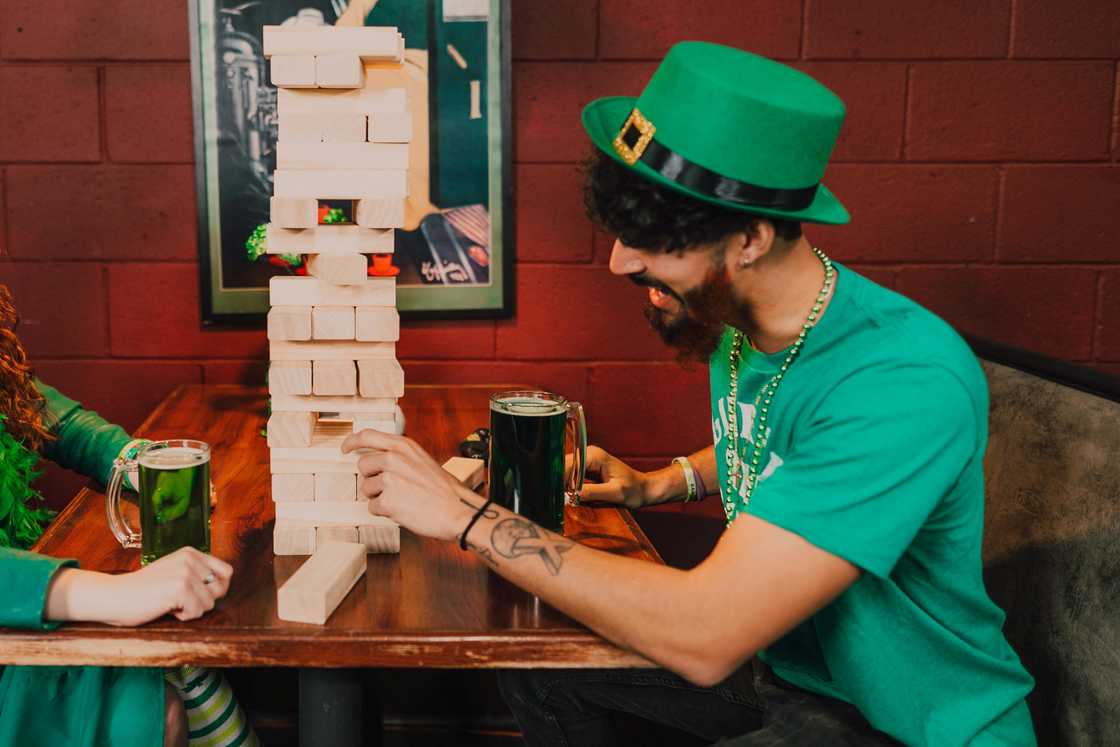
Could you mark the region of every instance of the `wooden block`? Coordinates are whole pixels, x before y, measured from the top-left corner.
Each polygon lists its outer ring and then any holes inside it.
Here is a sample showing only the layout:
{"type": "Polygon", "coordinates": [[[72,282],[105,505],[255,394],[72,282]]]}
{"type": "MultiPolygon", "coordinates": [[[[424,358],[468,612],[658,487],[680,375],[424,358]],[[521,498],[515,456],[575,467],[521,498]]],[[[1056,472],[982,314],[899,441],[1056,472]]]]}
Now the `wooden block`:
{"type": "Polygon", "coordinates": [[[278,169],[274,173],[274,192],[276,196],[296,198],[337,199],[360,199],[364,197],[393,198],[403,198],[408,196],[407,170],[300,170],[278,169]]]}
{"type": "Polygon", "coordinates": [[[310,395],[312,391],[312,362],[308,360],[294,361],[275,361],[270,364],[268,375],[268,385],[270,395],[310,395]]]}
{"type": "Polygon", "coordinates": [[[357,370],[353,361],[314,361],[313,366],[313,396],[352,396],[357,394],[357,370]]]}
{"type": "Polygon", "coordinates": [[[349,420],[353,432],[359,432],[367,428],[386,433],[402,435],[405,429],[405,418],[402,410],[397,406],[390,419],[385,413],[347,413],[339,415],[349,420]]]}
{"type": "Polygon", "coordinates": [[[270,228],[274,226],[278,228],[289,229],[314,229],[318,224],[318,201],[310,198],[288,198],[270,197],[270,228]]]}
{"type": "Polygon", "coordinates": [[[358,381],[358,394],[363,397],[370,398],[387,398],[398,399],[404,396],[404,372],[399,362],[394,359],[362,359],[357,361],[358,381]]]}
{"type": "Polygon", "coordinates": [[[442,467],[471,490],[475,490],[481,485],[485,478],[486,464],[482,459],[476,459],[461,457],[451,457],[442,467]]]}
{"type": "Polygon", "coordinates": [[[386,342],[311,341],[313,342],[270,342],[270,355],[272,361],[341,360],[378,359],[395,358],[395,343],[386,342]]]}
{"type": "Polygon", "coordinates": [[[482,117],[481,106],[481,87],[480,80],[470,80],[469,85],[470,104],[469,115],[469,119],[479,119],[482,117]]]}
{"type": "Polygon", "coordinates": [[[314,474],[279,474],[271,476],[271,493],[273,502],[309,502],[314,500],[316,495],[316,483],[314,474]]]}
{"type": "Polygon", "coordinates": [[[366,142],[367,132],[367,115],[360,112],[332,112],[324,114],[311,111],[297,111],[287,113],[278,122],[278,142],[291,143],[307,142],[312,143],[351,143],[366,142]]]}
{"type": "Polygon", "coordinates": [[[288,305],[298,305],[317,306],[321,305],[396,306],[396,283],[394,278],[368,278],[360,284],[338,286],[322,283],[313,277],[275,276],[270,279],[270,291],[269,298],[271,306],[288,305]]]}
{"type": "Polygon", "coordinates": [[[310,275],[327,283],[342,285],[362,283],[367,277],[368,262],[365,255],[359,254],[314,254],[307,257],[306,266],[310,275]]]}
{"type": "Polygon", "coordinates": [[[316,88],[317,82],[316,59],[314,55],[299,54],[301,55],[276,55],[270,59],[270,78],[272,85],[278,88],[316,88]]]}
{"type": "Polygon", "coordinates": [[[307,455],[296,449],[272,449],[270,453],[270,474],[298,474],[312,471],[316,474],[332,472],[356,475],[358,471],[355,461],[343,461],[338,456],[331,458],[319,458],[315,454],[307,455]]]}
{"type": "Polygon", "coordinates": [[[382,307],[360,306],[355,308],[355,339],[361,341],[398,341],[400,336],[400,323],[399,314],[395,307],[382,307]]]}
{"type": "Polygon", "coordinates": [[[267,443],[270,448],[297,448],[310,447],[317,419],[317,412],[309,411],[278,411],[274,408],[267,423],[267,443]]]}
{"type": "Polygon", "coordinates": [[[280,228],[270,224],[267,230],[267,253],[272,254],[320,254],[393,253],[395,245],[394,231],[389,229],[364,228],[353,224],[321,225],[308,229],[297,230],[280,228]]]}
{"type": "Polygon", "coordinates": [[[381,198],[364,198],[356,201],[354,220],[360,227],[375,228],[403,228],[405,219],[405,199],[381,198]]]}
{"type": "Polygon", "coordinates": [[[333,541],[360,544],[360,537],[358,527],[326,526],[316,527],[316,540],[318,545],[333,541]]]}
{"type": "Polygon", "coordinates": [[[273,306],[269,311],[267,317],[267,335],[269,340],[284,341],[299,341],[311,339],[312,327],[311,306],[273,306]]]}
{"type": "Polygon", "coordinates": [[[281,89],[277,91],[277,115],[281,122],[287,117],[295,113],[315,113],[321,116],[345,113],[369,115],[385,113],[403,113],[409,111],[407,90],[402,87],[388,88],[328,89],[307,90],[281,89]]]}
{"type": "Polygon", "coordinates": [[[312,308],[312,334],[314,340],[355,340],[355,306],[317,306],[312,308]]]}
{"type": "Polygon", "coordinates": [[[365,572],[366,568],[366,547],[357,543],[328,541],[321,544],[308,561],[279,588],[277,596],[277,615],[281,620],[323,625],[365,572]]]}
{"type": "Polygon", "coordinates": [[[410,112],[398,112],[384,111],[382,112],[369,112],[367,127],[367,141],[378,143],[407,143],[412,141],[412,118],[410,112]]]}
{"type": "Polygon", "coordinates": [[[274,527],[274,555],[310,555],[316,551],[316,527],[302,524],[283,523],[278,521],[274,527]]]}
{"type": "Polygon", "coordinates": [[[343,27],[337,26],[315,27],[283,26],[265,25],[262,31],[263,54],[267,58],[276,55],[313,55],[321,53],[350,53],[369,61],[390,60],[399,62],[401,58],[401,37],[396,27],[343,27]]]}
{"type": "Polygon", "coordinates": [[[334,473],[319,473],[314,476],[314,500],[321,502],[329,502],[346,501],[353,502],[357,500],[357,493],[356,476],[352,474],[334,473]]]}
{"type": "Polygon", "coordinates": [[[393,413],[396,406],[396,398],[366,398],[354,396],[314,396],[278,395],[271,398],[273,410],[284,412],[297,412],[301,411],[314,412],[347,413],[393,413]]]}
{"type": "Polygon", "coordinates": [[[374,553],[389,553],[394,554],[400,552],[400,527],[394,523],[390,525],[368,525],[358,527],[359,533],[359,540],[366,548],[367,552],[374,553]]]}
{"type": "Polygon", "coordinates": [[[349,53],[339,54],[317,54],[315,59],[316,71],[316,83],[321,88],[361,88],[364,84],[364,72],[361,60],[357,54],[349,53]]]}
{"type": "Polygon", "coordinates": [[[395,524],[384,516],[375,516],[369,512],[367,500],[350,501],[317,502],[307,503],[279,503],[275,505],[277,521],[292,522],[321,526],[381,526],[395,524]]]}
{"type": "Polygon", "coordinates": [[[409,168],[409,147],[408,143],[339,142],[335,143],[279,140],[277,144],[277,169],[381,170],[409,168]]]}

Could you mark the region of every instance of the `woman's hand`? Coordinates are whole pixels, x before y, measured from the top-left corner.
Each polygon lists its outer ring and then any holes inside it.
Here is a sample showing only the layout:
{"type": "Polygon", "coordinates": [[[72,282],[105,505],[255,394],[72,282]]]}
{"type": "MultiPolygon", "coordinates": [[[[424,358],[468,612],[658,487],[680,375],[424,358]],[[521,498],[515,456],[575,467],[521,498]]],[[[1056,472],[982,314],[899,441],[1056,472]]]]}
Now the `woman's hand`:
{"type": "Polygon", "coordinates": [[[170,613],[179,620],[190,620],[200,617],[215,606],[215,602],[227,593],[233,569],[228,563],[186,546],[134,572],[115,575],[65,568],[59,571],[49,589],[45,617],[51,620],[93,621],[122,626],[140,625],[170,613]]]}
{"type": "Polygon", "coordinates": [[[457,538],[484,500],[467,489],[445,470],[417,443],[408,438],[367,429],[346,438],[342,445],[342,453],[367,450],[358,462],[360,491],[368,500],[371,514],[385,516],[417,534],[448,540],[457,538]]]}

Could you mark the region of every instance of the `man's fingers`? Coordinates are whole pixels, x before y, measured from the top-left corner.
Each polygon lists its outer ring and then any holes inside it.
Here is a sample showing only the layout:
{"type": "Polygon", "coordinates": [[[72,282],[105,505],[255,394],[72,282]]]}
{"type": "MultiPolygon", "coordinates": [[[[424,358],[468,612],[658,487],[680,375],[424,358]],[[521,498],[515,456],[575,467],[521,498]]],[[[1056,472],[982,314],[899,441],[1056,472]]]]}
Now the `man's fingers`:
{"type": "Polygon", "coordinates": [[[377,516],[387,516],[391,515],[382,507],[382,500],[379,496],[368,500],[367,505],[370,514],[377,516]]]}
{"type": "Polygon", "coordinates": [[[614,481],[605,483],[584,483],[579,495],[581,500],[588,502],[599,501],[613,503],[621,503],[623,499],[619,486],[614,481]]]}
{"type": "Polygon", "coordinates": [[[363,455],[359,460],[357,464],[360,474],[364,476],[372,476],[383,472],[387,466],[388,456],[386,452],[374,452],[363,455]]]}
{"type": "Polygon", "coordinates": [[[589,446],[586,451],[586,471],[599,473],[607,463],[614,459],[611,455],[601,448],[596,446],[589,446]]]}
{"type": "Polygon", "coordinates": [[[405,438],[367,428],[357,433],[353,433],[345,439],[341,447],[342,453],[349,453],[358,449],[372,449],[390,451],[401,448],[405,443],[405,438]]]}
{"type": "Polygon", "coordinates": [[[360,487],[362,494],[369,498],[375,498],[381,494],[383,487],[382,477],[379,475],[373,475],[362,480],[360,487]]]}

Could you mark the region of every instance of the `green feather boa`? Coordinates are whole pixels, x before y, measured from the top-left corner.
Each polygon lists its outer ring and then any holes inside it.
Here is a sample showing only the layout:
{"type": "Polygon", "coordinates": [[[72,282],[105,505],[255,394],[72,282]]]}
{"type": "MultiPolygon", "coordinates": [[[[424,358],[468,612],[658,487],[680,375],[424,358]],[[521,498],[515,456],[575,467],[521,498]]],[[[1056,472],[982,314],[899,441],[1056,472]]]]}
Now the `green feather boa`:
{"type": "Polygon", "coordinates": [[[0,414],[0,547],[29,548],[41,535],[45,527],[53,517],[54,513],[43,506],[44,499],[40,493],[31,487],[35,479],[42,474],[36,468],[40,458],[3,429],[4,416],[0,414]]]}

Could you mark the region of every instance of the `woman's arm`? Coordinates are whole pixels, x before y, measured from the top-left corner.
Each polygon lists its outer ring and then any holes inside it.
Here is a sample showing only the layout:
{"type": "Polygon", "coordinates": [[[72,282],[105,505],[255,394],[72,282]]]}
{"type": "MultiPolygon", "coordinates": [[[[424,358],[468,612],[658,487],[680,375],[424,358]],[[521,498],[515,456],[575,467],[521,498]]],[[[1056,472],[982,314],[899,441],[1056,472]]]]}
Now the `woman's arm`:
{"type": "Polygon", "coordinates": [[[133,438],[120,426],[110,423],[93,411],[84,409],[81,404],[65,396],[55,389],[36,379],[35,386],[45,399],[45,406],[42,414],[44,426],[55,436],[55,440],[43,443],[42,452],[43,456],[65,467],[97,480],[102,484],[107,484],[111,475],[112,464],[133,438]]]}

